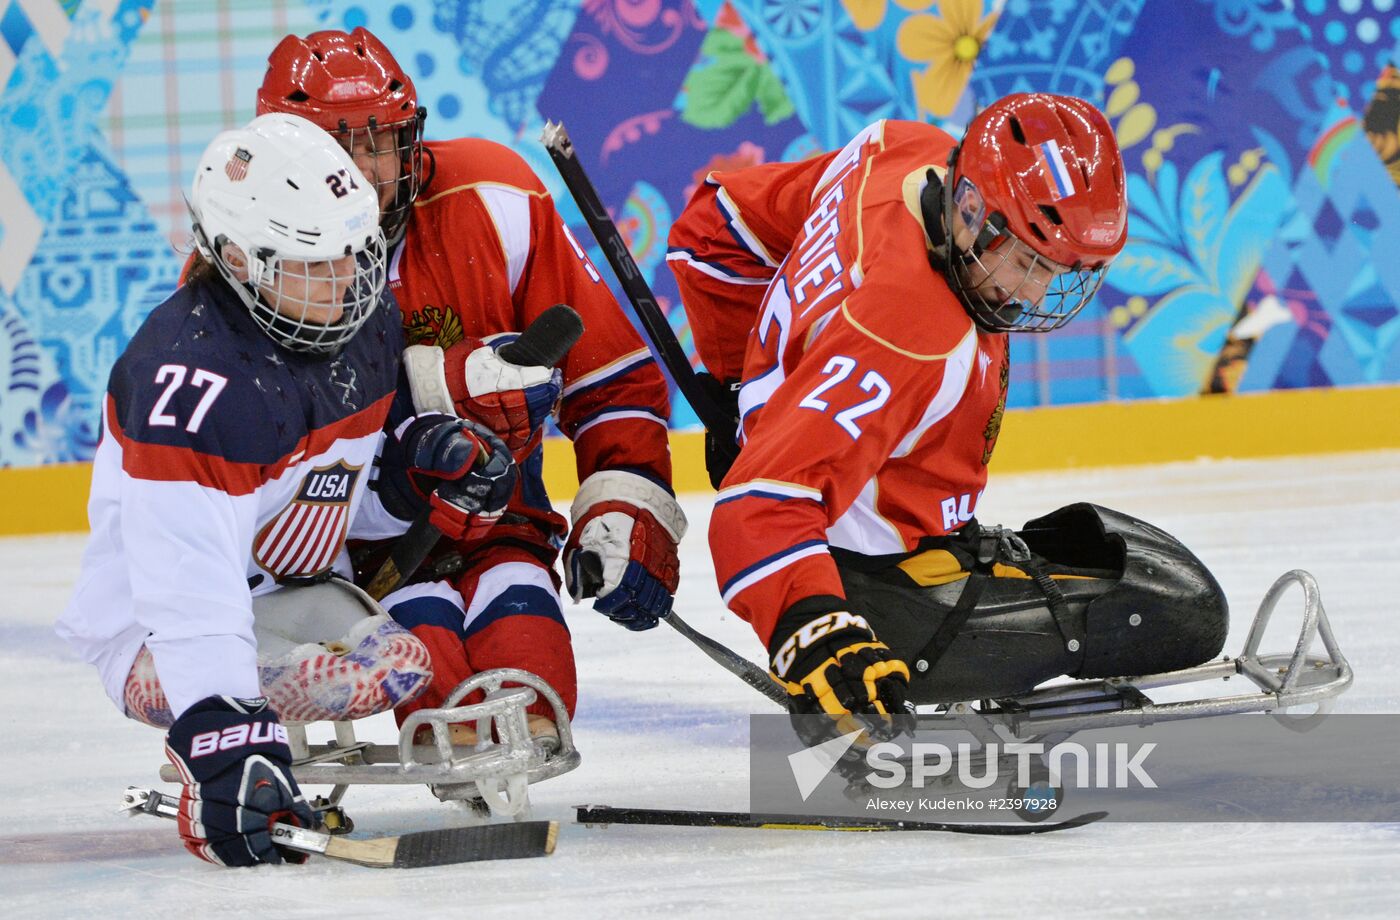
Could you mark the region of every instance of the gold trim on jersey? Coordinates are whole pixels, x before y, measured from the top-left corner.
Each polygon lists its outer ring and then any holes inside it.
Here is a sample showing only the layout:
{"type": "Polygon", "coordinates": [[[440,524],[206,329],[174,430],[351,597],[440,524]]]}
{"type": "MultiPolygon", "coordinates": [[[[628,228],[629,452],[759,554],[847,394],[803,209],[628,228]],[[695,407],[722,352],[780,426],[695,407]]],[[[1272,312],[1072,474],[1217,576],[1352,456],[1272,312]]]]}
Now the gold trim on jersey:
{"type": "Polygon", "coordinates": [[[759,489],[777,487],[774,491],[781,495],[780,489],[787,489],[793,491],[792,498],[811,500],[824,503],[825,499],[821,490],[809,485],[776,479],[757,478],[727,486],[717,491],[715,502],[759,489]]]}
{"type": "MultiPolygon", "coordinates": [[[[484,210],[495,232],[495,237],[499,245],[504,267],[508,277],[510,270],[510,253],[506,237],[499,222],[495,211],[487,200],[482,197],[481,202],[484,210]]],[[[513,295],[516,286],[507,281],[513,295]]]]}
{"type": "Polygon", "coordinates": [[[783,260],[776,258],[768,250],[759,236],[744,220],[743,211],[722,184],[718,184],[715,192],[722,214],[727,211],[732,217],[734,231],[741,245],[747,249],[769,268],[776,269],[781,267],[783,260]]]}
{"type": "Polygon", "coordinates": [[[839,309],[844,306],[846,301],[843,301],[812,321],[807,330],[803,343],[803,353],[810,349],[817,336],[829,326],[830,320],[839,309]]]}
{"type": "Polygon", "coordinates": [[[925,178],[928,170],[933,169],[942,178],[946,176],[947,169],[933,164],[918,167],[904,179],[901,187],[902,197],[907,208],[923,230],[927,250],[932,252],[933,244],[928,228],[924,221],[920,200],[921,192],[920,186],[925,182],[925,178]]]}
{"type": "MultiPolygon", "coordinates": [[[[865,168],[856,197],[857,253],[856,251],[855,264],[859,266],[863,264],[864,247],[864,234],[863,229],[864,223],[863,198],[873,164],[874,153],[866,158],[865,168]]],[[[880,141],[880,150],[876,153],[884,151],[884,139],[882,130],[880,141]]]]}
{"type": "MultiPolygon", "coordinates": [[[[880,511],[879,507],[880,493],[881,489],[877,473],[871,480],[873,487],[872,492],[871,513],[888,528],[893,534],[900,544],[902,551],[906,551],[910,548],[909,541],[897,525],[880,511]]],[[[860,501],[858,495],[856,501],[860,501]]]]}
{"type": "Polygon", "coordinates": [[[468,190],[481,187],[487,187],[498,188],[516,192],[523,195],[539,198],[544,198],[548,196],[548,192],[526,189],[506,183],[486,180],[462,184],[446,189],[426,198],[420,198],[414,202],[414,207],[422,207],[449,195],[468,190]]]}
{"type": "Polygon", "coordinates": [[[966,341],[968,337],[976,335],[976,330],[969,317],[969,329],[962,339],[949,351],[941,354],[919,354],[900,347],[874,333],[855,320],[849,311],[848,302],[843,302],[841,310],[847,321],[858,331],[874,341],[897,353],[918,361],[930,361],[945,360],[959,350],[966,341]]]}

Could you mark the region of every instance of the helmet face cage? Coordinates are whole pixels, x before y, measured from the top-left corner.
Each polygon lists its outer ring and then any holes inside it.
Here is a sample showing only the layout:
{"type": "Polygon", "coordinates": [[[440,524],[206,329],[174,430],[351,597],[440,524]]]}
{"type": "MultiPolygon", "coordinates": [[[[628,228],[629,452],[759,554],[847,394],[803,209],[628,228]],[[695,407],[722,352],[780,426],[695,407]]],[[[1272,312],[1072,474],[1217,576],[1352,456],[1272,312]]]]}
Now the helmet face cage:
{"type": "Polygon", "coordinates": [[[222,236],[211,246],[216,267],[247,307],[255,322],[279,344],[291,350],[320,354],[334,354],[356,334],[377,308],[386,278],[387,248],[382,230],[376,230],[359,251],[347,247],[346,256],[353,257],[353,268],[347,271],[343,259],[310,261],[287,259],[268,249],[247,254],[247,281],[240,280],[222,252],[228,239],[222,236]],[[342,290],[338,300],[343,312],[331,322],[318,322],[308,316],[310,310],[332,307],[330,301],[308,298],[308,292],[318,287],[324,290],[328,284],[331,291],[342,290]]]}
{"type": "Polygon", "coordinates": [[[1064,326],[1096,295],[1107,266],[1066,268],[1046,258],[1007,229],[1005,219],[998,213],[989,214],[978,188],[965,178],[959,176],[943,197],[943,221],[949,249],[946,278],[978,326],[992,332],[1047,332],[1064,326]],[[973,244],[965,250],[956,244],[955,228],[960,224],[972,235],[973,244]]]}
{"type": "Polygon", "coordinates": [[[242,301],[257,325],[279,344],[293,351],[332,354],[350,340],[378,306],[386,279],[387,246],[378,221],[381,212],[375,195],[347,152],[314,123],[291,113],[262,114],[244,127],[220,133],[205,150],[192,181],[189,203],[198,249],[242,301]]]}
{"type": "Polygon", "coordinates": [[[381,206],[380,224],[389,247],[397,244],[405,233],[412,209],[421,187],[422,169],[422,140],[426,109],[418,108],[412,117],[403,121],[384,125],[377,124],[375,116],[369,116],[366,124],[352,127],[342,118],[338,128],[330,132],[352,156],[370,156],[374,162],[373,175],[363,169],[366,178],[374,187],[383,202],[382,190],[392,187],[393,191],[389,204],[381,206]],[[394,154],[399,167],[395,175],[380,175],[378,167],[378,157],[390,152],[394,154]]]}

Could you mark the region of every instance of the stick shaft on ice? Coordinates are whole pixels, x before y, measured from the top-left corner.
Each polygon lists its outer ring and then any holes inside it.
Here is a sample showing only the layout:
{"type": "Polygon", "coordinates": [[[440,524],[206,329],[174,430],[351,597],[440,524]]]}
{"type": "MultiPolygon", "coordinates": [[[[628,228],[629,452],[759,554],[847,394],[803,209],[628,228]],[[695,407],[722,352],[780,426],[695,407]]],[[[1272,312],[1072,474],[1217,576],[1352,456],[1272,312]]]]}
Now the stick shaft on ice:
{"type": "MultiPolygon", "coordinates": [[[[274,841],[280,846],[373,868],[421,868],[487,860],[526,858],[548,855],[554,851],[558,830],[557,822],[533,821],[508,824],[445,829],[368,839],[350,839],[282,823],[273,824],[271,830],[274,841]]],[[[127,811],[172,819],[178,819],[179,799],[156,791],[129,786],[124,799],[127,811]]]]}

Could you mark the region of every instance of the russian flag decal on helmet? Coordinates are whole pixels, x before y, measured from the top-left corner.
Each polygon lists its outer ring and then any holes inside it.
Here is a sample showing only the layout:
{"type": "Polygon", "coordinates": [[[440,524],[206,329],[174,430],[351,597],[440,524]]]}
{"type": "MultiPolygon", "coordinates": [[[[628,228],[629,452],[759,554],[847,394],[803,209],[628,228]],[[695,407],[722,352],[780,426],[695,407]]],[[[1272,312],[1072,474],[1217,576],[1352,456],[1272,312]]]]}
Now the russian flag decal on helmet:
{"type": "Polygon", "coordinates": [[[1036,153],[1047,176],[1047,182],[1052,199],[1057,200],[1074,195],[1078,191],[1075,187],[1070,173],[1061,154],[1058,144],[1053,138],[1035,146],[1036,153]]]}

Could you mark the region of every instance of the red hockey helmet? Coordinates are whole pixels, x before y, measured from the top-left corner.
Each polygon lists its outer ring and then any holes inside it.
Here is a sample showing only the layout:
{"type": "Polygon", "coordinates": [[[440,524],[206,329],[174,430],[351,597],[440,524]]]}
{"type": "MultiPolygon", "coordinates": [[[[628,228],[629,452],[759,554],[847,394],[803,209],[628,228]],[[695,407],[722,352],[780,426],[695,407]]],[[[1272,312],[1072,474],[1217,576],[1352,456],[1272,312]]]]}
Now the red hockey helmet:
{"type": "Polygon", "coordinates": [[[288,34],[270,54],[264,80],[257,94],[257,113],[282,112],[303,116],[338,138],[353,155],[364,174],[380,190],[381,223],[391,244],[401,238],[420,186],[422,153],[421,142],[425,110],[418,106],[414,83],[381,41],[361,26],[350,33],[334,30],[315,32],[303,38],[288,34]]]}
{"type": "Polygon", "coordinates": [[[1072,96],[1033,93],[1010,95],[988,106],[973,119],[952,158],[944,198],[944,224],[953,242],[948,279],[980,325],[994,331],[1048,331],[1065,324],[1095,295],[1107,267],[1126,242],[1127,209],[1125,171],[1115,136],[1105,117],[1093,105],[1072,96]]]}

